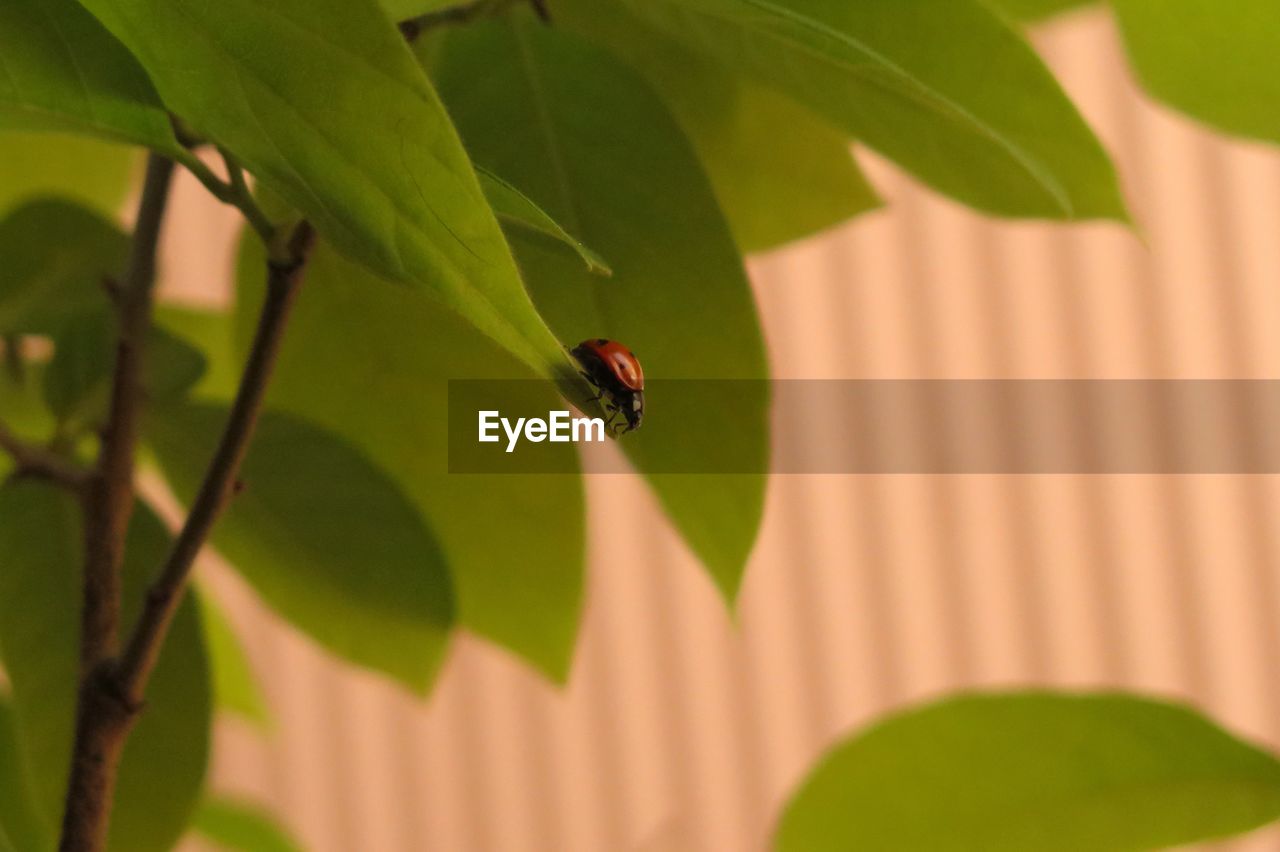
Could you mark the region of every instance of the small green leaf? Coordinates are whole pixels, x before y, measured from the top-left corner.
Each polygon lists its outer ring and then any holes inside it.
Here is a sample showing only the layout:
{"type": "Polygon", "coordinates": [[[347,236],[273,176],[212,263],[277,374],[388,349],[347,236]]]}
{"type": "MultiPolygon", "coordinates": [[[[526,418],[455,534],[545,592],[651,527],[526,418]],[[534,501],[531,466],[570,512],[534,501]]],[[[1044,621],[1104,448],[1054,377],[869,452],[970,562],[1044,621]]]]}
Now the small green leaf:
{"type": "MultiPolygon", "coordinates": [[[[19,438],[36,444],[47,442],[53,435],[55,423],[50,413],[44,405],[41,390],[42,386],[43,366],[29,363],[23,369],[22,380],[18,380],[6,364],[0,362],[0,409],[5,423],[19,438]]],[[[7,453],[0,452],[0,483],[4,482],[13,467],[7,453]]]]}
{"type": "Polygon", "coordinates": [[[72,130],[151,147],[174,156],[181,153],[168,116],[145,73],[126,49],[75,0],[6,0],[0,7],[0,53],[4,58],[3,73],[0,77],[0,127],[34,130],[72,130]]]}
{"type": "Polygon", "coordinates": [[[123,203],[139,159],[136,149],[91,138],[57,133],[19,132],[7,131],[0,134],[0,215],[6,215],[19,205],[34,199],[56,196],[88,206],[100,213],[114,215],[123,203]]]}
{"type": "Polygon", "coordinates": [[[487,199],[500,219],[522,226],[560,241],[575,251],[594,274],[610,276],[613,272],[600,257],[567,232],[553,219],[515,187],[483,168],[476,168],[487,199]]]}
{"type": "Polygon", "coordinates": [[[220,798],[206,800],[198,812],[193,824],[193,829],[228,852],[301,852],[301,848],[271,816],[255,806],[220,798]]]}
{"type": "MultiPolygon", "coordinates": [[[[82,531],[76,498],[38,482],[14,482],[0,487],[0,599],[0,646],[10,679],[20,754],[29,772],[32,800],[50,838],[60,823],[72,739],[78,663],[82,531]]],[[[179,609],[148,693],[149,704],[124,751],[111,828],[111,847],[139,852],[168,851],[185,829],[203,785],[211,717],[208,666],[195,607],[187,600],[179,609]]],[[[150,512],[140,508],[130,529],[124,569],[124,628],[131,631],[150,580],[167,553],[170,539],[162,524],[150,512]]]]}
{"type": "MultiPolygon", "coordinates": [[[[54,337],[55,355],[44,376],[44,394],[47,405],[62,425],[70,424],[91,429],[102,425],[107,414],[115,352],[115,320],[104,311],[82,315],[66,322],[54,337]]],[[[199,351],[159,327],[149,329],[143,379],[147,403],[152,404],[180,397],[198,383],[206,368],[204,357],[199,351]]]]}
{"type": "Polygon", "coordinates": [[[994,852],[1156,849],[1210,840],[1256,828],[1280,816],[1280,764],[1271,756],[1233,737],[1188,708],[1119,694],[1078,695],[1027,693],[960,697],[909,711],[875,725],[831,751],[788,804],[775,839],[778,850],[918,849],[994,852]]]}
{"type": "Polygon", "coordinates": [[[1144,86],[1157,98],[1226,132],[1280,143],[1280,116],[1275,108],[1280,96],[1280,5],[1270,0],[1112,0],[1131,59],[1144,86]]]}
{"type": "Polygon", "coordinates": [[[197,594],[212,670],[214,695],[219,709],[225,710],[261,728],[271,727],[271,717],[252,667],[240,641],[226,617],[208,593],[197,594]]]}
{"type": "MultiPolygon", "coordinates": [[[[216,529],[213,542],[277,612],[329,649],[354,663],[382,671],[420,693],[428,690],[442,661],[453,622],[453,593],[442,555],[429,528],[393,483],[360,453],[334,435],[293,416],[269,412],[262,417],[240,475],[243,488],[216,529]]],[[[177,404],[155,409],[148,435],[164,473],[180,499],[190,502],[200,484],[227,417],[226,407],[209,404],[177,404]]]]}
{"type": "Polygon", "coordinates": [[[197,398],[227,401],[233,397],[238,385],[243,364],[234,352],[234,331],[231,314],[225,311],[200,309],[169,304],[163,304],[156,307],[155,323],[176,338],[188,342],[199,350],[207,363],[207,369],[203,377],[189,390],[197,398]]]}
{"type": "Polygon", "coordinates": [[[1127,218],[1112,166],[1104,150],[1039,58],[1018,33],[977,0],[615,0],[624,4],[667,33],[803,103],[851,135],[895,161],[937,189],[977,209],[1001,215],[1064,219],[1127,218]]]}
{"type": "MultiPolygon", "coordinates": [[[[28,768],[24,765],[18,741],[18,734],[10,699],[0,696],[0,824],[10,844],[8,848],[28,851],[50,849],[53,845],[47,826],[43,825],[35,809],[35,804],[31,797],[28,768]]],[[[4,842],[0,837],[0,849],[5,849],[4,842]]]]}
{"type": "Polygon", "coordinates": [[[129,249],[129,238],[104,217],[75,203],[57,199],[37,199],[13,211],[0,222],[0,333],[53,333],[70,317],[107,307],[104,279],[121,272],[129,249]]]}
{"type": "Polygon", "coordinates": [[[652,385],[645,391],[650,413],[643,428],[619,443],[651,483],[673,520],[729,598],[734,596],[757,532],[763,508],[764,475],[667,475],[653,471],[693,470],[709,456],[733,459],[731,471],[766,470],[768,450],[767,366],[753,298],[735,243],[694,152],[666,109],[640,78],[608,54],[579,39],[520,16],[511,21],[476,24],[451,32],[443,43],[436,72],[440,90],[476,160],[503,175],[548,212],[608,257],[615,274],[605,287],[592,279],[575,260],[539,241],[516,237],[521,268],[542,312],[566,341],[608,336],[635,350],[652,385]],[[697,401],[660,382],[664,379],[755,379],[731,385],[707,381],[697,401]],[[727,412],[735,412],[732,428],[725,428],[727,412]]]}
{"type": "Polygon", "coordinates": [[[852,158],[849,138],[792,101],[752,80],[728,72],[723,67],[654,30],[620,4],[585,0],[559,0],[556,5],[557,20],[583,32],[627,61],[657,89],[696,148],[742,252],[764,251],[818,232],[879,206],[880,201],[852,158]]]}
{"type": "Polygon", "coordinates": [[[226,0],[216,3],[164,0],[81,0],[142,61],[168,105],[202,135],[224,146],[270,189],[300,211],[340,250],[385,278],[420,285],[541,374],[557,378],[574,374],[568,356],[541,320],[525,292],[505,240],[445,110],[397,30],[373,0],[351,0],[319,4],[306,0],[226,0]]]}
{"type": "Polygon", "coordinates": [[[1036,23],[1066,11],[1095,4],[1096,0],[986,0],[994,7],[998,9],[1015,21],[1027,23],[1036,23]]]}
{"type": "MultiPolygon", "coordinates": [[[[270,405],[309,418],[359,448],[394,480],[439,537],[456,590],[459,623],[517,653],[554,679],[567,678],[582,606],[584,561],[584,501],[580,476],[451,475],[448,470],[448,380],[457,378],[534,379],[535,375],[466,324],[422,294],[402,287],[389,287],[321,243],[312,257],[306,285],[293,311],[271,390],[270,405]]],[[[263,256],[258,241],[243,241],[237,297],[237,340],[247,346],[264,293],[263,256]]],[[[576,471],[576,456],[568,446],[557,446],[563,471],[576,471]]],[[[553,392],[544,393],[548,409],[562,407],[553,392]]],[[[565,258],[578,275],[586,275],[577,259],[565,258]]]]}

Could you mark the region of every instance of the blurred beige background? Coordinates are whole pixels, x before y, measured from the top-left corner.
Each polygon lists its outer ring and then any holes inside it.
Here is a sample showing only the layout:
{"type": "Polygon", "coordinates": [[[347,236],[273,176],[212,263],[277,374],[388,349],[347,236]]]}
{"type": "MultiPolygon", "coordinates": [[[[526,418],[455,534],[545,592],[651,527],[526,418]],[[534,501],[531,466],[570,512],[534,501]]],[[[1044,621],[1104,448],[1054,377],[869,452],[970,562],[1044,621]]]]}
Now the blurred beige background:
{"type": "MultiPolygon", "coordinates": [[[[217,730],[215,786],[268,803],[312,850],[589,850],[734,852],[762,848],[787,792],[833,739],[894,707],[956,689],[1027,684],[1137,689],[1190,699],[1239,733],[1280,748],[1280,529],[1280,480],[1273,476],[791,476],[775,478],[735,624],[640,482],[616,476],[590,481],[590,594],[571,684],[558,692],[489,644],[463,638],[430,702],[419,703],[386,682],[336,663],[266,612],[245,586],[208,559],[203,567],[247,642],[279,724],[269,737],[229,720],[217,730]]],[[[1055,227],[990,222],[925,192],[881,162],[859,153],[891,207],[751,265],[776,375],[792,378],[1276,378],[1280,355],[1280,150],[1223,140],[1142,99],[1132,83],[1108,17],[1087,11],[1039,32],[1037,42],[1117,159],[1143,236],[1112,226],[1055,227]]],[[[172,228],[166,251],[170,290],[185,298],[216,301],[226,295],[234,221],[189,180],[180,187],[180,215],[198,228],[172,228]]],[[[1280,833],[1258,835],[1247,848],[1280,848],[1280,833]]]]}

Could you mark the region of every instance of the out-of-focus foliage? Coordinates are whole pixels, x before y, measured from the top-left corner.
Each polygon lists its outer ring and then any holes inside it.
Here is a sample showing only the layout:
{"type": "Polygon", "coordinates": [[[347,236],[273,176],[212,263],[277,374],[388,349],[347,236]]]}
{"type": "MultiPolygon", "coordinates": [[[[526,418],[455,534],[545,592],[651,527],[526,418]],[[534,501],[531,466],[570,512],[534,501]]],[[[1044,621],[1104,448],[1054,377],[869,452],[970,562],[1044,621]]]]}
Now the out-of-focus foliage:
{"type": "Polygon", "coordinates": [[[218,709],[231,713],[263,729],[270,727],[271,717],[253,668],[240,641],[227,618],[208,593],[202,591],[196,596],[200,605],[201,619],[212,672],[214,694],[218,709]]]}
{"type": "Polygon", "coordinates": [[[853,849],[901,849],[1069,852],[1167,848],[1217,838],[1260,826],[1280,816],[1280,761],[1236,739],[1188,708],[1120,695],[1027,694],[966,696],[915,709],[873,725],[829,753],[787,806],[775,839],[781,852],[823,852],[853,849]]]}
{"type": "Polygon", "coordinates": [[[204,802],[197,813],[193,825],[195,831],[206,838],[213,841],[228,852],[300,852],[301,848],[270,816],[257,807],[228,799],[214,798],[204,802]]]}
{"type": "MultiPolygon", "coordinates": [[[[0,790],[0,796],[19,796],[30,802],[42,841],[36,849],[51,848],[61,817],[65,782],[70,760],[78,669],[80,600],[79,587],[82,533],[76,499],[40,482],[15,482],[0,487],[0,643],[3,664],[11,682],[13,717],[25,787],[0,790]]],[[[208,664],[195,603],[189,600],[181,606],[149,690],[151,708],[141,719],[126,748],[111,827],[112,847],[147,852],[168,850],[185,830],[204,784],[212,704],[208,664]]],[[[137,512],[129,534],[124,579],[126,598],[122,624],[131,627],[140,611],[151,576],[167,552],[169,537],[161,523],[146,510],[137,512]]]]}
{"type": "MultiPolygon", "coordinates": [[[[443,657],[454,615],[454,599],[448,572],[433,534],[394,484],[358,452],[332,434],[292,416],[269,412],[259,423],[256,440],[240,472],[241,490],[216,531],[214,543],[275,609],[319,641],[355,663],[387,673],[418,692],[428,689],[443,657]]],[[[190,403],[158,407],[152,415],[151,444],[176,494],[188,502],[196,493],[228,413],[225,406],[190,403]]]]}
{"type": "MultiPolygon", "coordinates": [[[[383,282],[321,245],[312,259],[306,288],[291,319],[270,398],[271,406],[309,418],[357,447],[393,479],[438,536],[453,579],[461,624],[515,651],[551,677],[562,680],[568,673],[582,600],[584,511],[581,480],[571,475],[542,477],[526,475],[457,476],[448,474],[446,405],[450,378],[535,379],[534,374],[468,326],[419,293],[383,282]]],[[[246,346],[264,290],[261,247],[247,241],[242,258],[237,305],[240,340],[246,346]]],[[[609,286],[609,280],[586,275],[575,255],[558,246],[572,266],[595,286],[609,286]]],[[[559,446],[563,470],[575,470],[573,451],[559,446]]],[[[544,393],[546,407],[558,402],[548,388],[544,393]]]]}
{"type": "Polygon", "coordinates": [[[123,201],[139,158],[136,150],[92,138],[48,132],[0,132],[0,216],[6,215],[22,203],[38,198],[54,196],[79,202],[107,215],[114,214],[123,201]]]}

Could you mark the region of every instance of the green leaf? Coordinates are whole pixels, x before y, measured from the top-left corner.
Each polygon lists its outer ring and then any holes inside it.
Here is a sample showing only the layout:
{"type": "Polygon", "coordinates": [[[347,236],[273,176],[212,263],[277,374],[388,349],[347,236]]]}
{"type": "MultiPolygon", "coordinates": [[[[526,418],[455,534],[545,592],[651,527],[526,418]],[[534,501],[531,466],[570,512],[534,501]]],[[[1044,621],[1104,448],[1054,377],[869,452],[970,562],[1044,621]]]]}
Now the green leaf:
{"type": "Polygon", "coordinates": [[[145,73],[129,53],[76,0],[6,0],[0,7],[0,53],[4,58],[3,72],[0,76],[0,127],[34,130],[72,130],[143,145],[177,156],[182,150],[174,136],[169,118],[145,73]]]}
{"type": "Polygon", "coordinates": [[[231,315],[228,311],[200,309],[169,304],[156,306],[155,323],[176,338],[188,342],[200,351],[207,363],[207,369],[203,377],[189,390],[192,395],[199,398],[227,401],[232,399],[238,385],[243,364],[234,351],[234,332],[231,315]]]}
{"type": "Polygon", "coordinates": [[[37,850],[52,848],[53,843],[46,826],[42,824],[35,810],[35,804],[31,796],[28,770],[22,761],[16,725],[10,699],[0,696],[0,826],[3,832],[0,836],[0,849],[6,849],[4,841],[9,841],[8,849],[37,850]]]}
{"type": "MultiPolygon", "coordinates": [[[[7,426],[20,438],[37,444],[47,442],[53,435],[55,423],[44,404],[41,392],[43,369],[41,365],[27,364],[19,381],[7,364],[0,363],[0,411],[7,426]]],[[[4,482],[13,467],[8,454],[0,452],[0,483],[4,482]]]]}
{"type": "MultiPolygon", "coordinates": [[[[62,424],[73,424],[92,429],[103,425],[107,413],[114,359],[116,321],[104,311],[80,315],[67,322],[54,337],[56,347],[54,357],[44,376],[44,394],[47,405],[62,424]]],[[[198,383],[206,368],[205,359],[199,351],[159,327],[149,329],[143,384],[147,402],[152,404],[180,397],[198,383]]]]}
{"type": "Polygon", "coordinates": [[[240,641],[226,617],[210,596],[202,591],[197,597],[212,669],[213,689],[218,708],[234,714],[260,728],[270,728],[271,716],[252,667],[240,641]]]}
{"type": "Polygon", "coordinates": [[[1066,219],[1127,218],[1108,156],[1044,65],[1017,33],[977,0],[615,0],[622,2],[671,35],[798,100],[861,141],[895,161],[937,189],[977,209],[1001,215],[1066,219]]]}
{"type": "Polygon", "coordinates": [[[586,264],[589,270],[598,275],[610,276],[612,272],[605,261],[562,228],[559,224],[517,189],[497,176],[479,167],[477,171],[487,199],[500,219],[522,226],[560,241],[575,251],[586,264]]]}
{"type": "Polygon", "coordinates": [[[740,248],[745,252],[765,251],[817,232],[881,205],[852,157],[848,138],[777,92],[744,77],[738,76],[657,32],[618,3],[601,3],[596,0],[561,0],[556,4],[557,22],[563,22],[603,44],[641,72],[658,91],[697,150],[740,248]]]}
{"type": "MultiPolygon", "coordinates": [[[[582,603],[584,514],[582,484],[576,475],[450,475],[447,466],[448,380],[456,378],[534,379],[534,375],[478,333],[420,293],[388,286],[320,244],[314,254],[305,286],[292,314],[271,391],[271,405],[306,417],[348,440],[391,476],[440,538],[456,591],[460,624],[512,650],[557,680],[567,676],[582,603]]],[[[262,250],[255,239],[243,242],[237,301],[237,337],[243,344],[251,334],[264,289],[262,250]]],[[[559,447],[562,470],[576,470],[575,454],[569,447],[559,447]]],[[[548,408],[561,407],[553,392],[544,393],[548,408]]],[[[577,259],[568,259],[578,274],[586,275],[577,259]]]]}
{"type": "MultiPolygon", "coordinates": [[[[75,498],[38,482],[15,482],[0,488],[0,611],[0,644],[12,687],[14,713],[22,759],[29,772],[33,801],[50,837],[59,823],[70,756],[77,679],[82,543],[79,511],[75,498]]],[[[111,847],[146,852],[170,849],[185,829],[203,785],[211,717],[208,666],[195,607],[186,600],[176,616],[148,694],[149,705],[124,751],[111,828],[111,847]]],[[[129,631],[136,620],[148,582],[168,551],[168,534],[152,513],[140,508],[130,529],[124,574],[123,626],[129,631]]]]}
{"type": "Polygon", "coordinates": [[[787,806],[775,840],[779,850],[901,849],[1066,852],[1165,848],[1223,837],[1260,826],[1280,816],[1280,765],[1273,757],[1232,737],[1189,708],[1118,694],[1077,695],[1028,693],[960,697],[909,711],[873,726],[831,751],[787,806]]]}
{"type": "Polygon", "coordinates": [[[735,459],[735,470],[765,470],[768,447],[766,365],[753,299],[737,249],[696,156],[666,110],[644,82],[610,56],[573,37],[521,17],[509,23],[478,24],[450,33],[442,48],[437,74],[439,88],[476,160],[502,174],[548,212],[609,258],[615,274],[605,285],[594,280],[570,258],[539,241],[516,239],[521,267],[541,310],[564,340],[612,337],[636,351],[651,383],[646,393],[650,413],[643,429],[622,439],[620,445],[648,478],[674,521],[728,597],[735,593],[762,514],[764,475],[657,475],[655,470],[697,469],[708,456],[735,459]],[[706,381],[697,400],[664,379],[747,379],[735,385],[706,381]]]}
{"type": "Polygon", "coordinates": [[[38,197],[57,196],[89,206],[98,212],[113,215],[123,202],[139,159],[136,150],[120,145],[102,142],[96,139],[56,133],[18,132],[0,132],[0,215],[5,215],[19,205],[38,197]]]}
{"type": "Polygon", "coordinates": [[[1230,133],[1280,143],[1280,117],[1275,106],[1280,97],[1280,5],[1270,0],[1233,0],[1227,3],[1210,0],[1114,0],[1113,4],[1133,64],[1144,86],[1156,97],[1198,119],[1230,133]]]}
{"type": "Polygon", "coordinates": [[[167,103],[201,134],[228,148],[259,180],[306,216],[340,250],[386,278],[420,285],[543,375],[559,377],[573,374],[568,355],[543,324],[524,290],[506,242],[445,111],[398,31],[373,0],[352,0],[319,4],[306,0],[198,2],[188,0],[82,0],[142,61],[167,103]]]}
{"type": "Polygon", "coordinates": [[[194,830],[229,852],[301,852],[301,847],[267,814],[257,807],[225,799],[207,799],[197,814],[193,826],[194,830]]]}
{"type": "Polygon", "coordinates": [[[380,0],[380,4],[391,19],[397,21],[406,19],[453,6],[460,5],[467,0],[380,0]]]}
{"type": "Polygon", "coordinates": [[[0,334],[25,333],[51,334],[68,319],[84,312],[106,309],[104,279],[123,269],[129,248],[129,238],[104,217],[75,203],[57,199],[38,199],[19,207],[0,222],[0,334]]]}
{"type": "MultiPolygon", "coordinates": [[[[443,659],[453,621],[453,594],[444,561],[433,534],[396,486],[359,452],[332,434],[293,416],[269,412],[262,417],[240,475],[243,487],[214,532],[213,542],[270,605],[293,624],[344,659],[386,673],[419,693],[428,689],[443,659]]],[[[226,407],[209,404],[177,404],[155,409],[148,435],[164,472],[179,498],[189,503],[200,484],[227,417],[226,407]]]]}
{"type": "Polygon", "coordinates": [[[998,9],[1015,21],[1030,23],[1039,22],[1066,11],[1094,4],[1095,0],[986,0],[994,7],[998,9]]]}

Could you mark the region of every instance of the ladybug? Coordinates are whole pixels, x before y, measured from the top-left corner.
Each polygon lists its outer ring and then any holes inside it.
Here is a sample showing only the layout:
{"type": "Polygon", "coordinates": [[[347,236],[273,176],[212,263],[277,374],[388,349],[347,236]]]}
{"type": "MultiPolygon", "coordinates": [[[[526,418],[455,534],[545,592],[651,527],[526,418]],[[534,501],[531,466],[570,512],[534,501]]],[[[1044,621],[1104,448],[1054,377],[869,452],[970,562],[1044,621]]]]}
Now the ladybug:
{"type": "Polygon", "coordinates": [[[604,400],[612,410],[607,426],[611,425],[615,416],[621,414],[626,424],[621,433],[639,429],[644,411],[644,375],[639,361],[631,351],[618,342],[600,338],[584,341],[570,351],[583,368],[581,375],[598,391],[595,400],[604,400]]]}

